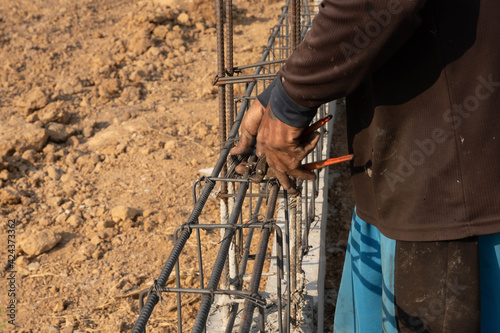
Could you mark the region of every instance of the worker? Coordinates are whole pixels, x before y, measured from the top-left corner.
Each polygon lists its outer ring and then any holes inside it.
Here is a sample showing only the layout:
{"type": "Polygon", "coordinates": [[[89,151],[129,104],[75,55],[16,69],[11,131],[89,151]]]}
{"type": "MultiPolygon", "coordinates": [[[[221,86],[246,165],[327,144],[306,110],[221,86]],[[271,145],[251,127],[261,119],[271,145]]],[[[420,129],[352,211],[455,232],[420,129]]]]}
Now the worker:
{"type": "Polygon", "coordinates": [[[345,96],[349,152],[354,155],[351,165],[356,206],[353,216],[335,315],[334,331],[340,333],[362,332],[500,332],[500,107],[500,2],[495,0],[326,0],[319,5],[319,11],[303,41],[282,67],[276,80],[250,107],[241,123],[239,143],[232,149],[231,154],[247,153],[256,142],[257,156],[264,155],[285,189],[293,185],[289,178],[314,179],[315,174],[301,167],[301,161],[316,145],[319,135],[314,133],[304,138],[300,136],[322,104],[345,96]]]}

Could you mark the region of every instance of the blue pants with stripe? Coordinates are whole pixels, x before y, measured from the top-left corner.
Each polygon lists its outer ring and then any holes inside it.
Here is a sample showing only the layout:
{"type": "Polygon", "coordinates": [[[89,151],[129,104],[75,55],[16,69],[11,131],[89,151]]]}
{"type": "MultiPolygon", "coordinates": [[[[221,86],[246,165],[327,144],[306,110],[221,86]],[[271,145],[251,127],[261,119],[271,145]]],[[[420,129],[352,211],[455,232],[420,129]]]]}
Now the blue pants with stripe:
{"type": "MultiPolygon", "coordinates": [[[[436,317],[453,316],[453,312],[448,310],[448,305],[444,305],[442,300],[435,298],[423,307],[432,310],[421,317],[440,323],[432,329],[428,329],[426,322],[414,329],[402,328],[401,321],[398,317],[401,310],[397,291],[406,288],[414,288],[411,278],[395,279],[396,266],[406,263],[404,257],[397,260],[398,250],[398,241],[390,239],[381,234],[377,228],[365,222],[354,213],[353,217],[335,315],[334,332],[338,333],[423,332],[463,332],[500,333],[500,234],[485,235],[477,237],[476,247],[478,252],[479,261],[477,274],[480,278],[477,289],[469,288],[479,296],[472,295],[472,299],[477,298],[477,324],[473,329],[458,325],[459,331],[444,322],[455,322],[451,317],[441,322],[436,317]]],[[[455,289],[452,280],[448,289],[447,302],[455,303],[463,298],[467,300],[468,289],[457,284],[455,289]]],[[[433,267],[426,267],[423,271],[433,275],[433,267]]],[[[464,320],[468,323],[475,319],[465,316],[464,320]]],[[[467,274],[466,270],[461,269],[457,273],[467,274]]],[[[427,259],[423,258],[422,262],[427,266],[427,259]]],[[[439,267],[434,271],[442,271],[439,267]]]]}

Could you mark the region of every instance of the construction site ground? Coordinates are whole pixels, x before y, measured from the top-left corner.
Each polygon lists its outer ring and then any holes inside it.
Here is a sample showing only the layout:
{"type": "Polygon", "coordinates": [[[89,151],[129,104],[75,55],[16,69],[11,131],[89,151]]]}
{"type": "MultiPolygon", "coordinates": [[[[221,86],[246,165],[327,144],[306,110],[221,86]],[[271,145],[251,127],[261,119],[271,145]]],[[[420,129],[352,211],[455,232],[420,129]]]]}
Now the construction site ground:
{"type": "MultiPolygon", "coordinates": [[[[191,184],[200,177],[200,170],[212,167],[218,158],[219,143],[216,89],[211,84],[217,68],[214,0],[81,0],[20,0],[0,2],[0,239],[0,311],[0,332],[130,332],[139,312],[138,293],[152,286],[172,248],[174,229],[186,221],[192,209],[191,184]],[[17,260],[9,263],[9,237],[15,235],[17,260]],[[7,306],[15,299],[15,325],[8,323],[7,306]],[[15,295],[11,296],[8,277],[15,271],[15,295]],[[16,229],[9,222],[16,220],[16,229]]],[[[283,3],[269,0],[234,0],[235,36],[235,64],[249,64],[258,60],[283,3]]],[[[333,314],[333,304],[344,254],[348,215],[353,202],[342,198],[349,185],[347,169],[335,169],[331,195],[331,219],[340,219],[329,226],[329,235],[335,235],[326,247],[332,269],[327,269],[327,314],[333,314]]],[[[175,296],[160,301],[149,322],[148,332],[169,332],[177,330],[175,296]]],[[[180,277],[184,286],[199,287],[195,245],[188,242],[183,255],[180,277]]],[[[183,297],[183,326],[188,332],[194,323],[199,296],[183,297]]],[[[202,232],[204,251],[216,251],[220,236],[218,232],[202,232]]],[[[217,200],[210,200],[200,220],[218,222],[217,200]]],[[[204,266],[210,268],[216,256],[207,256],[204,266]]],[[[340,134],[338,141],[346,142],[340,134]]]]}

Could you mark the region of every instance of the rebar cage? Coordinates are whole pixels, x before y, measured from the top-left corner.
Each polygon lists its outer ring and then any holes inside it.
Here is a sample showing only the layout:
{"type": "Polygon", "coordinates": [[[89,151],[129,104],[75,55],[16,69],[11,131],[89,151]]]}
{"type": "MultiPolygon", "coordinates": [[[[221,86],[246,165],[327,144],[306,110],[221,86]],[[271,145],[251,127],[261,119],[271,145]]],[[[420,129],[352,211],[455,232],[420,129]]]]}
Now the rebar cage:
{"type": "MultiPolygon", "coordinates": [[[[309,232],[311,225],[316,219],[315,202],[319,186],[318,181],[299,182],[300,192],[292,194],[280,189],[280,185],[275,179],[266,177],[259,183],[250,182],[248,175],[240,176],[234,172],[236,161],[229,156],[229,151],[238,137],[238,129],[244,114],[251,102],[275,77],[280,68],[311,26],[312,19],[318,9],[316,1],[300,0],[288,0],[283,7],[276,26],[272,29],[268,42],[259,61],[253,64],[234,66],[233,61],[233,33],[232,0],[215,0],[217,19],[217,43],[218,69],[214,83],[218,88],[219,112],[219,125],[221,148],[220,156],[210,176],[203,177],[194,182],[193,189],[194,208],[186,223],[176,228],[174,246],[158,278],[148,292],[140,297],[141,312],[132,332],[139,333],[145,332],[146,326],[156,304],[164,298],[177,297],[177,331],[207,332],[248,332],[252,330],[290,332],[293,326],[300,326],[304,279],[302,272],[302,259],[309,249],[309,232]],[[196,246],[197,252],[196,264],[198,269],[196,287],[181,285],[180,263],[184,248],[188,241],[196,246]],[[191,328],[183,317],[184,306],[183,296],[197,294],[199,305],[194,323],[191,328]],[[202,238],[202,231],[208,232],[220,229],[221,237],[215,256],[214,248],[208,254],[202,238]],[[204,207],[211,196],[219,202],[220,220],[216,222],[214,217],[200,220],[204,207]],[[175,268],[175,286],[168,286],[173,281],[169,277],[175,268]],[[235,96],[235,91],[244,91],[243,96],[235,96]],[[274,242],[274,251],[268,250],[274,242]],[[194,231],[195,239],[189,239],[194,231]]],[[[317,161],[325,156],[326,128],[319,128],[323,138],[304,163],[317,161]]],[[[323,118],[328,112],[328,106],[321,106],[316,118],[323,118]]]]}

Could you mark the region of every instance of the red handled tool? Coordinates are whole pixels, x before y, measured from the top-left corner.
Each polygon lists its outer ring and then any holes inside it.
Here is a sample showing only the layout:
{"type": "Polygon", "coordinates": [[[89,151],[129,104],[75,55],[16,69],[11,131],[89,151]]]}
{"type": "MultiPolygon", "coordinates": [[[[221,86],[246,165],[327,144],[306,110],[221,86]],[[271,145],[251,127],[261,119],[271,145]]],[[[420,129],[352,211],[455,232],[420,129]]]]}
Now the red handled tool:
{"type": "Polygon", "coordinates": [[[341,157],[331,158],[326,160],[315,162],[310,163],[302,165],[302,167],[310,171],[313,170],[321,168],[334,164],[346,161],[350,161],[353,157],[354,156],[353,154],[349,154],[341,157]]]}

